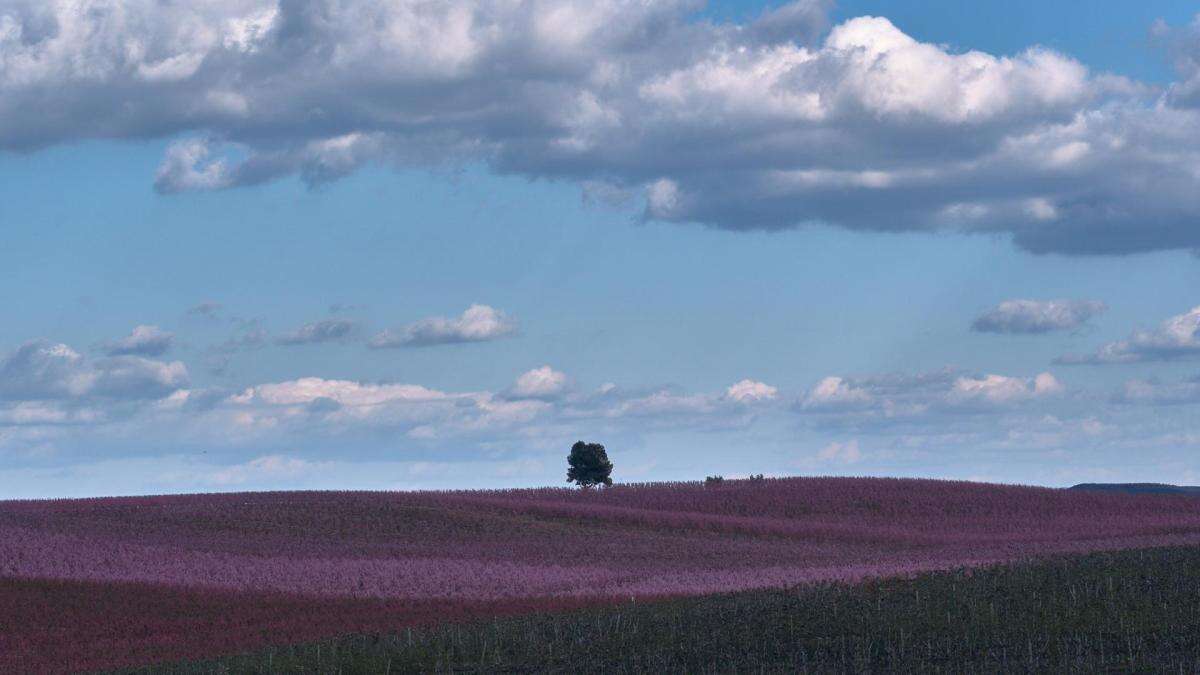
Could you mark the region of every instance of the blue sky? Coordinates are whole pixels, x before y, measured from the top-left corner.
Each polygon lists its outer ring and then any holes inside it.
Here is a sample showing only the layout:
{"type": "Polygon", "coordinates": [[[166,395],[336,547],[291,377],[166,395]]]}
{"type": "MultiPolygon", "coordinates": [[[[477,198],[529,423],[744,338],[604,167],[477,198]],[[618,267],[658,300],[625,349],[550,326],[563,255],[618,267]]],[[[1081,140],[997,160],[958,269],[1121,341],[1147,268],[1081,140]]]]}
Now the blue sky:
{"type": "Polygon", "coordinates": [[[0,322],[0,498],[279,488],[428,488],[560,484],[566,450],[578,437],[608,444],[620,481],[695,479],[714,473],[913,475],[1061,485],[1093,480],[1199,481],[1200,403],[1200,200],[1200,19],[1180,3],[944,3],[679,3],[463,3],[454,11],[407,3],[298,3],[281,10],[266,0],[226,0],[195,9],[135,1],[31,4],[0,1],[0,277],[7,320],[0,322]]]}

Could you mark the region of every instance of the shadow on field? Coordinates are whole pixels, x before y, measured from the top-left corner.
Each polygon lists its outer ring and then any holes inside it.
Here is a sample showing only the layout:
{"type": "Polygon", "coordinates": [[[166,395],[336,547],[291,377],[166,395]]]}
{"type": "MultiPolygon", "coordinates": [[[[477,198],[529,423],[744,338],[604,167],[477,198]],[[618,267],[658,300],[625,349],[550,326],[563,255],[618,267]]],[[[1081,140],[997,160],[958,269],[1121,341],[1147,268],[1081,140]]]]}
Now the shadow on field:
{"type": "Polygon", "coordinates": [[[738,672],[759,671],[782,672],[1200,672],[1200,547],[1178,547],[1099,553],[1067,558],[848,585],[828,584],[785,590],[744,592],[507,618],[385,635],[357,635],[208,661],[168,664],[131,673],[268,673],[531,672],[738,672]]]}

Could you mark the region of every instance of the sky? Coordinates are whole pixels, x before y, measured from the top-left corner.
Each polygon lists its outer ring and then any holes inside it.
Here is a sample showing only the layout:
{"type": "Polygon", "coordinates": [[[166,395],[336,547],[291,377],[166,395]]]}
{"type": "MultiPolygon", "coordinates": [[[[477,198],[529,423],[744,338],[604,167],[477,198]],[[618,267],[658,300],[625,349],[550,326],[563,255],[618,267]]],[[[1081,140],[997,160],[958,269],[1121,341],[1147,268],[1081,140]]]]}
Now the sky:
{"type": "Polygon", "coordinates": [[[144,0],[0,1],[0,499],[278,489],[462,489],[565,484],[565,456],[576,439],[606,444],[619,482],[701,479],[714,474],[917,476],[1059,486],[1092,481],[1200,482],[1200,13],[1180,2],[791,2],[581,0],[433,3],[410,0],[219,0],[195,4],[144,0]]]}

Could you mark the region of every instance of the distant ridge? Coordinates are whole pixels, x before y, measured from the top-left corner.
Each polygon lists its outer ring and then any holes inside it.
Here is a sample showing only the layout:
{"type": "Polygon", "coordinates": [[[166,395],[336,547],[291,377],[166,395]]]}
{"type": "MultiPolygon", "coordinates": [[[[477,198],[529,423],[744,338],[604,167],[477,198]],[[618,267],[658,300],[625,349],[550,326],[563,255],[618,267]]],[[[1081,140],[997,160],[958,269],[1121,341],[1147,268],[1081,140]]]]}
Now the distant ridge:
{"type": "Polygon", "coordinates": [[[1157,483],[1084,483],[1071,486],[1070,490],[1084,490],[1127,493],[1132,494],[1179,494],[1200,496],[1200,486],[1180,486],[1157,483]]]}

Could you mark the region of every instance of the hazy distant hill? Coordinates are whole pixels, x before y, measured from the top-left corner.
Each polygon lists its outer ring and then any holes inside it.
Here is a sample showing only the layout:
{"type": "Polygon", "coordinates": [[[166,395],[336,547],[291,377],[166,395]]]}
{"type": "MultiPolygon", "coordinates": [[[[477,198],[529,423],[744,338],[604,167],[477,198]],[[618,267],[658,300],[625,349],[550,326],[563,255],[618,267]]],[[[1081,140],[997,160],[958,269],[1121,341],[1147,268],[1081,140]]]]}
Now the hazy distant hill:
{"type": "Polygon", "coordinates": [[[1070,490],[1082,490],[1116,492],[1135,494],[1180,494],[1200,496],[1200,486],[1179,486],[1167,484],[1151,483],[1082,483],[1071,487],[1070,490]]]}

